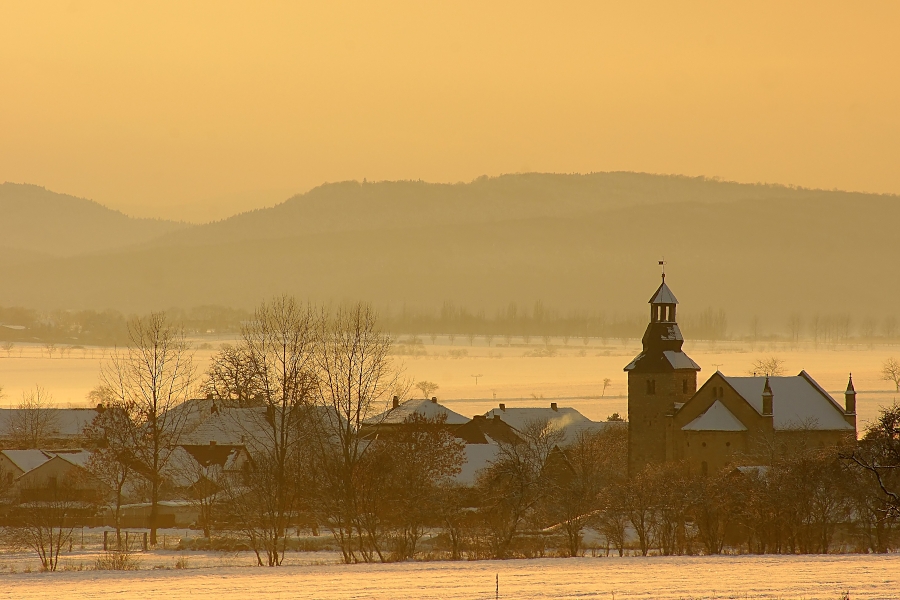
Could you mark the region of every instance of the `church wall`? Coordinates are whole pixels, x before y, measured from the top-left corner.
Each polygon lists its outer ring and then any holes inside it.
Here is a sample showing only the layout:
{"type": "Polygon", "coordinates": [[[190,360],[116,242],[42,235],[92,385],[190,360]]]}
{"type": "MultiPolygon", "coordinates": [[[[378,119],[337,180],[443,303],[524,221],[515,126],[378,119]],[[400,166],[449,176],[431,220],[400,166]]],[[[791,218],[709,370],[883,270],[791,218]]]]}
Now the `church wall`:
{"type": "Polygon", "coordinates": [[[708,431],[690,432],[682,432],[681,458],[687,462],[693,472],[712,474],[721,470],[727,466],[735,466],[743,464],[748,450],[748,432],[708,431]]]}
{"type": "Polygon", "coordinates": [[[653,373],[631,371],[628,375],[629,468],[630,473],[638,472],[649,463],[656,464],[666,462],[667,454],[666,431],[670,415],[676,402],[686,402],[696,388],[696,372],[683,370],[671,372],[653,373]],[[655,389],[655,394],[647,394],[647,380],[653,380],[655,389]],[[688,380],[687,393],[684,392],[684,380],[688,380]]]}

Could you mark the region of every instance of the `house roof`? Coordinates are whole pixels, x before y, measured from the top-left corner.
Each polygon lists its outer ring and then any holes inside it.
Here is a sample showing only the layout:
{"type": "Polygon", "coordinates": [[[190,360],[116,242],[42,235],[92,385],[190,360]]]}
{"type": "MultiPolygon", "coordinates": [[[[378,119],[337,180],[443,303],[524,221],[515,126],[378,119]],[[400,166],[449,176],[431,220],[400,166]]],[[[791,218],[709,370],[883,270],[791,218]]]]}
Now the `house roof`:
{"type": "Polygon", "coordinates": [[[91,451],[83,449],[55,451],[50,453],[76,466],[83,468],[87,468],[87,465],[92,455],[91,451]]]}
{"type": "Polygon", "coordinates": [[[478,471],[490,465],[497,458],[499,451],[499,445],[487,435],[487,443],[467,444],[464,447],[464,460],[459,473],[454,476],[454,481],[461,484],[470,485],[474,483],[478,471]]]}
{"type": "MultiPolygon", "coordinates": [[[[97,414],[96,410],[92,408],[49,408],[53,412],[52,423],[49,433],[50,437],[74,438],[82,435],[84,428],[93,421],[97,414]]],[[[14,421],[15,416],[27,409],[9,408],[0,408],[0,436],[4,436],[8,432],[10,424],[14,421]]]]}
{"type": "Polygon", "coordinates": [[[396,408],[392,408],[380,414],[365,420],[364,423],[368,425],[391,424],[400,424],[413,414],[418,414],[430,420],[446,414],[446,425],[461,425],[467,423],[470,419],[430,399],[410,399],[399,404],[396,408]]]}
{"type": "Polygon", "coordinates": [[[488,418],[498,418],[520,432],[525,430],[530,423],[547,421],[551,425],[563,432],[563,444],[574,442],[578,435],[583,432],[599,432],[612,425],[610,423],[592,421],[573,408],[569,407],[550,408],[534,407],[508,407],[504,409],[496,408],[484,414],[488,418]]]}
{"type": "Polygon", "coordinates": [[[664,281],[663,282],[651,298],[648,303],[655,304],[678,304],[678,302],[674,295],[664,281]]]}
{"type": "Polygon", "coordinates": [[[28,450],[4,450],[0,452],[8,458],[17,468],[26,473],[50,460],[53,456],[38,449],[30,449],[28,450]]]}
{"type": "Polygon", "coordinates": [[[746,431],[747,429],[721,401],[717,400],[705,412],[683,427],[682,430],[691,431],[746,431]]]}
{"type": "MultiPolygon", "coordinates": [[[[845,420],[843,410],[838,403],[805,372],[801,371],[797,376],[768,377],[773,396],[773,423],[776,430],[804,429],[821,430],[854,430],[853,426],[845,420]]],[[[762,413],[762,396],[767,377],[734,377],[721,375],[724,380],[761,415],[762,413]]]]}

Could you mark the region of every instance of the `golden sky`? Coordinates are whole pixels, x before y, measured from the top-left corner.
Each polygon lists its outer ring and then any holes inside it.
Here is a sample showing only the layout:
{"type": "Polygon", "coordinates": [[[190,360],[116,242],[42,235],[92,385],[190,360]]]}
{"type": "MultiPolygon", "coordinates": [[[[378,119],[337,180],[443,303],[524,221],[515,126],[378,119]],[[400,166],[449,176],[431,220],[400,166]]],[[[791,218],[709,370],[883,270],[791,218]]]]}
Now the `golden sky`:
{"type": "Polygon", "coordinates": [[[746,182],[761,181],[900,194],[900,3],[758,2],[735,3],[541,2],[216,2],[5,2],[0,5],[0,181],[27,182],[90,198],[132,214],[201,219],[273,202],[327,181],[368,178],[467,181],[478,176],[524,171],[580,172],[622,170],[714,176],[746,182]]]}

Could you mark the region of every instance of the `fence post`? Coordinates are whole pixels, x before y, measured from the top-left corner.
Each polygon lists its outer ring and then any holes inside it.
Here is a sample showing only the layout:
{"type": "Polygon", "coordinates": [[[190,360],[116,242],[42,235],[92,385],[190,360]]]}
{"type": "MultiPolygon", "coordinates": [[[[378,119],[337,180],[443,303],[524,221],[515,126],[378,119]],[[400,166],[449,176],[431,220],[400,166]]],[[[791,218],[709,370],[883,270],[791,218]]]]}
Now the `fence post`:
{"type": "Polygon", "coordinates": [[[142,543],[143,551],[148,551],[148,533],[144,531],[143,536],[143,541],[142,543]]]}
{"type": "Polygon", "coordinates": [[[104,530],[103,535],[103,550],[106,551],[108,550],[108,531],[104,530]]]}

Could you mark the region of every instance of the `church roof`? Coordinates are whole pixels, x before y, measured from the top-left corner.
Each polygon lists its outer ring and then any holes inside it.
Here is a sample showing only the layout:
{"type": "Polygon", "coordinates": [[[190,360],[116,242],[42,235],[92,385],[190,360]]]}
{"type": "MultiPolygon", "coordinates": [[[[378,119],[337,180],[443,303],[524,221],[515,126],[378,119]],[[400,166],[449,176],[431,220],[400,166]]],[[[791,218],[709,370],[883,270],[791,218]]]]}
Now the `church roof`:
{"type": "Polygon", "coordinates": [[[678,302],[674,295],[664,281],[663,281],[653,296],[648,303],[653,304],[678,304],[678,302]]]}
{"type": "MultiPolygon", "coordinates": [[[[853,426],[844,419],[843,410],[837,402],[810,377],[804,370],[797,376],[768,377],[773,396],[773,424],[776,430],[804,429],[817,430],[852,430],[853,426]]],[[[722,375],[723,379],[760,414],[762,414],[762,396],[766,383],[766,377],[734,377],[722,375]]]]}
{"type": "Polygon", "coordinates": [[[690,369],[699,371],[702,368],[696,363],[686,354],[684,352],[667,350],[662,353],[674,369],[690,369]]]}
{"type": "Polygon", "coordinates": [[[720,401],[716,400],[705,412],[683,427],[682,430],[691,431],[746,431],[747,429],[733,413],[720,401]]]}
{"type": "MultiPolygon", "coordinates": [[[[662,352],[663,359],[675,370],[688,369],[700,371],[701,367],[691,359],[688,355],[681,351],[670,350],[666,350],[662,352]]],[[[636,369],[639,363],[648,356],[648,352],[640,352],[624,369],[624,371],[631,371],[636,369]]],[[[659,356],[651,354],[647,360],[652,360],[652,356],[659,356]]]]}

